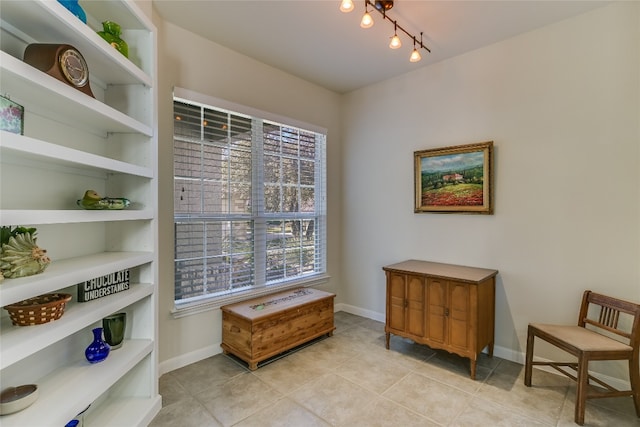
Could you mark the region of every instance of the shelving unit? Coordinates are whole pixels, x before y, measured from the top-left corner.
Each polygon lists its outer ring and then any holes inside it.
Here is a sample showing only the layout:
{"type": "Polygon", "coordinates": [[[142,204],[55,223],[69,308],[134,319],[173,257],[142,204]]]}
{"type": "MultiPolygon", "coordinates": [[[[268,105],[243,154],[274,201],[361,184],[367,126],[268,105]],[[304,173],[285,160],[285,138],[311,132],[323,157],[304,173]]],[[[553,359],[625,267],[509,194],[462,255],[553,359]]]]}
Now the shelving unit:
{"type": "Polygon", "coordinates": [[[80,1],[88,17],[85,25],[56,1],[48,0],[3,0],[0,12],[0,93],[24,107],[24,136],[0,130],[0,225],[37,227],[37,245],[46,249],[53,262],[42,274],[0,282],[0,305],[4,306],[45,293],[66,292],[74,296],[61,319],[42,325],[22,327],[12,325],[5,309],[0,312],[0,387],[34,383],[39,387],[38,400],[27,409],[1,418],[2,426],[48,425],[61,427],[87,407],[85,426],[147,425],[161,408],[157,369],[157,87],[156,29],[132,0],[80,1]],[[94,99],[21,61],[24,50],[29,43],[67,43],[77,48],[87,60],[94,99]],[[103,362],[93,365],[84,359],[84,350],[93,338],[91,331],[109,314],[127,312],[126,342],[103,362]],[[89,302],[77,303],[77,287],[82,282],[125,269],[130,270],[130,289],[89,302]],[[130,198],[131,208],[120,211],[85,211],[75,204],[89,188],[104,196],[130,198]],[[118,22],[123,30],[122,37],[129,45],[130,59],[124,57],[96,34],[104,20],[118,22]]]}
{"type": "MultiPolygon", "coordinates": [[[[65,426],[70,419],[60,408],[69,408],[74,415],[80,412],[88,405],[78,402],[94,401],[100,397],[103,390],[107,390],[115,384],[117,380],[130,373],[133,367],[142,362],[153,350],[153,342],[149,340],[127,340],[121,351],[115,351],[100,365],[102,369],[96,370],[94,366],[85,361],[78,361],[60,368],[39,380],[39,399],[27,410],[3,417],[3,423],[7,420],[7,425],[30,426],[47,425],[65,426]],[[38,412],[39,416],[34,417],[30,414],[38,412]]],[[[90,411],[87,416],[90,421],[91,415],[90,411]]],[[[94,425],[88,420],[87,424],[94,425]]]]}

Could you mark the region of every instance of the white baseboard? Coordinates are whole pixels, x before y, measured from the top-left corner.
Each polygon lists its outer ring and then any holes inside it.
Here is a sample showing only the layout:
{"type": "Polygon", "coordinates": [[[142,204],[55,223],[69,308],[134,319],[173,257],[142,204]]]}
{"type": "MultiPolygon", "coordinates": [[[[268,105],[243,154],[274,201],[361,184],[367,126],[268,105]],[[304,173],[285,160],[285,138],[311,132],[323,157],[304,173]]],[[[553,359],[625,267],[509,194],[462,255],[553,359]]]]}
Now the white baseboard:
{"type": "MultiPolygon", "coordinates": [[[[219,343],[170,359],[159,364],[159,375],[166,373],[215,355],[221,353],[220,343],[219,343]]],[[[338,312],[342,311],[377,321],[385,322],[386,318],[385,314],[342,303],[336,303],[333,311],[338,312]]],[[[525,353],[500,346],[494,346],[494,355],[499,358],[521,364],[525,363],[525,353]]],[[[630,389],[630,383],[620,379],[593,372],[590,372],[593,376],[619,389],[630,389]]],[[[544,366],[537,366],[536,369],[540,369],[550,373],[561,375],[558,371],[550,367],[544,366]]],[[[537,358],[536,360],[545,361],[549,360],[537,358]]]]}
{"type": "Polygon", "coordinates": [[[219,343],[194,351],[159,363],[159,376],[172,371],[207,358],[213,356],[222,352],[222,350],[219,343]]]}
{"type": "Polygon", "coordinates": [[[494,355],[499,358],[507,360],[524,365],[525,357],[524,353],[508,348],[494,345],[494,355]]]}
{"type": "Polygon", "coordinates": [[[370,319],[382,322],[385,322],[385,315],[386,314],[364,309],[354,306],[342,303],[337,303],[334,307],[334,312],[344,311],[348,313],[364,317],[370,319]]]}

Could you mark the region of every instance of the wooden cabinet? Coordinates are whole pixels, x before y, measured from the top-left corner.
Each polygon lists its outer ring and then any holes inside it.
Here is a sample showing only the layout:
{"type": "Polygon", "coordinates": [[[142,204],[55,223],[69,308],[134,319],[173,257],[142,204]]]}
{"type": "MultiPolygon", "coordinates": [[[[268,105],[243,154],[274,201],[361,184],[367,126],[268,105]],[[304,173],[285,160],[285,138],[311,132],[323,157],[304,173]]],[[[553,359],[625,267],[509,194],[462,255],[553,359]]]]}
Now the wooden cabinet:
{"type": "Polygon", "coordinates": [[[63,426],[91,404],[85,418],[85,426],[121,425],[126,426],[148,425],[162,405],[158,391],[157,360],[157,89],[156,28],[132,0],[81,1],[87,16],[86,25],[55,0],[2,1],[0,29],[0,92],[24,107],[24,135],[0,131],[0,225],[37,227],[38,245],[46,249],[53,263],[42,274],[16,279],[5,279],[0,286],[0,301],[6,305],[45,293],[66,292],[74,296],[60,319],[43,325],[21,327],[12,325],[3,309],[0,315],[0,373],[2,388],[33,383],[39,385],[38,400],[23,411],[1,417],[2,426],[63,426]],[[93,98],[23,62],[25,47],[32,43],[65,43],[76,47],[87,61],[93,98]],[[101,319],[115,312],[127,312],[125,343],[104,361],[94,365],[87,363],[83,352],[93,339],[92,329],[101,326],[101,319]],[[76,297],[79,283],[125,269],[130,271],[130,289],[92,301],[79,303],[76,297]],[[104,196],[130,198],[130,208],[118,211],[90,211],[81,209],[75,204],[89,188],[104,196]],[[126,58],[96,33],[108,19],[122,25],[122,37],[129,45],[130,58],[126,58]]]}
{"type": "Polygon", "coordinates": [[[494,270],[415,260],[411,260],[383,267],[387,280],[386,321],[385,328],[387,350],[391,333],[412,339],[418,343],[445,350],[470,359],[471,378],[475,379],[477,359],[480,352],[486,347],[489,355],[493,356],[495,308],[495,277],[499,271],[494,270]]]}

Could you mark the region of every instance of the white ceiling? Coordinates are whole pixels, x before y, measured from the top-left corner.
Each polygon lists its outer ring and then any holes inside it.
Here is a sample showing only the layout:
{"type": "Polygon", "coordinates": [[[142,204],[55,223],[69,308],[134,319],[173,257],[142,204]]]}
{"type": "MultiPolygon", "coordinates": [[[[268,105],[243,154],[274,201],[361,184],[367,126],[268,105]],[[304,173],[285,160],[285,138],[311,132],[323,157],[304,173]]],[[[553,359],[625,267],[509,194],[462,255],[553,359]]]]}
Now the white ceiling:
{"type": "Polygon", "coordinates": [[[606,5],[609,0],[599,1],[570,0],[534,1],[515,0],[503,1],[435,1],[397,0],[393,9],[388,12],[388,16],[417,37],[424,31],[423,40],[432,53],[421,50],[423,60],[415,64],[408,61],[413,42],[400,32],[403,47],[394,50],[387,48],[394,26],[374,10],[371,14],[375,22],[373,27],[365,30],[358,26],[364,10],[364,0],[354,0],[355,10],[350,13],[339,12],[340,0],[153,0],[157,11],[163,19],[240,53],[336,92],[345,93],[490,44],[606,5]]]}

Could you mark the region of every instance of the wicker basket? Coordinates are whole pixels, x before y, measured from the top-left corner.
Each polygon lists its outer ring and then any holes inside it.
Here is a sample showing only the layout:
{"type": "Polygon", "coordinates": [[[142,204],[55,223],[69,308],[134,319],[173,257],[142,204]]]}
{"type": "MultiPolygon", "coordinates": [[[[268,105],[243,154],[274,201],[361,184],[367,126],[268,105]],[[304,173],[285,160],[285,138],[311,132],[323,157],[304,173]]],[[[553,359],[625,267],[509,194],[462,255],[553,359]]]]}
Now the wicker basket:
{"type": "Polygon", "coordinates": [[[21,301],[4,307],[8,312],[13,324],[21,326],[38,325],[54,321],[58,319],[63,315],[66,304],[73,297],[69,294],[61,293],[55,293],[53,294],[47,294],[21,301]]]}

